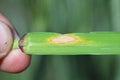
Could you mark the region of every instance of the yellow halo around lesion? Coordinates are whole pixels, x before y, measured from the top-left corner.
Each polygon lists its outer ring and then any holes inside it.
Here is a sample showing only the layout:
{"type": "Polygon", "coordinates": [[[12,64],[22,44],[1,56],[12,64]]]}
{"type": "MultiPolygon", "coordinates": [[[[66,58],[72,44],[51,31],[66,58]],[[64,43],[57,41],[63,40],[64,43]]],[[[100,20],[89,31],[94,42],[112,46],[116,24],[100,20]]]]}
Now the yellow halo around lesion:
{"type": "Polygon", "coordinates": [[[81,38],[78,36],[70,34],[63,34],[61,35],[53,36],[49,38],[48,39],[47,41],[51,43],[60,44],[73,44],[79,42],[83,42],[84,40],[85,39],[81,38]]]}

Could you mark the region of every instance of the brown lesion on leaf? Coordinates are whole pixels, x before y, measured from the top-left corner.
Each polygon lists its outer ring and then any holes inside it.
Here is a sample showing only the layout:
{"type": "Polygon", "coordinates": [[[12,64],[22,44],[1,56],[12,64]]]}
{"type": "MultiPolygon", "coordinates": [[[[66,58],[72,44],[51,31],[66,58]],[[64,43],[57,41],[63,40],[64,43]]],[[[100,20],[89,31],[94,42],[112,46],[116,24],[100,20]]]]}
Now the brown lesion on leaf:
{"type": "Polygon", "coordinates": [[[77,36],[66,34],[61,35],[55,36],[50,38],[49,41],[50,42],[58,44],[65,44],[74,43],[79,41],[83,41],[77,36]]]}

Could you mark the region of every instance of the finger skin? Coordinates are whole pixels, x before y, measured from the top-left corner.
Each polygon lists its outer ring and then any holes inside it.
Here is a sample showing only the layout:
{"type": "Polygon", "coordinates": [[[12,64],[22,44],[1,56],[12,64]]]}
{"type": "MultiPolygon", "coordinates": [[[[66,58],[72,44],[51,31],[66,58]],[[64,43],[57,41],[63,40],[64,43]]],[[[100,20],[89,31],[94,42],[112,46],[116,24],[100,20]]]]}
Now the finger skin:
{"type": "Polygon", "coordinates": [[[17,32],[16,31],[13,27],[11,23],[9,21],[4,15],[0,13],[0,21],[7,24],[8,26],[9,24],[9,28],[13,31],[12,32],[14,35],[13,34],[14,38],[18,38],[17,32]]]}
{"type": "MultiPolygon", "coordinates": [[[[30,55],[27,55],[20,51],[22,50],[18,49],[12,49],[8,54],[8,56],[7,54],[5,58],[4,56],[4,58],[0,60],[0,70],[3,71],[8,72],[15,73],[23,71],[29,66],[31,58],[30,55]]],[[[14,35],[14,38],[18,38],[17,32],[15,30],[12,26],[10,22],[8,21],[6,17],[1,14],[0,15],[0,21],[10,26],[8,27],[12,30],[13,36],[10,37],[13,37],[14,35]]]]}
{"type": "Polygon", "coordinates": [[[11,50],[13,39],[11,31],[9,27],[7,26],[9,25],[7,25],[2,22],[0,22],[0,59],[7,55],[7,53],[11,50]]]}
{"type": "Polygon", "coordinates": [[[15,73],[23,71],[25,68],[26,70],[26,68],[30,63],[30,59],[29,61],[30,57],[31,56],[25,55],[24,54],[21,50],[20,52],[20,49],[14,49],[16,50],[12,50],[8,55],[8,57],[7,55],[5,59],[3,59],[3,61],[1,63],[1,67],[0,67],[2,71],[9,72],[14,72],[15,73]]]}

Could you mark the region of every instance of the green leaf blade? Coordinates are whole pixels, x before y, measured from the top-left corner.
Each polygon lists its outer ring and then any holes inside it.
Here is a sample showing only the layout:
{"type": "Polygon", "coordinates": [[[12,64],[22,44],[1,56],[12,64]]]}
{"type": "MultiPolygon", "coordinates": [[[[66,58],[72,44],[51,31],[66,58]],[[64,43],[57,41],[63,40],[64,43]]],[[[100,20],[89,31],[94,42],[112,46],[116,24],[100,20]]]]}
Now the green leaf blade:
{"type": "MultiPolygon", "coordinates": [[[[36,33],[28,33],[24,38],[21,43],[22,43],[22,46],[23,50],[26,54],[41,55],[75,55],[92,54],[96,54],[94,55],[103,54],[119,54],[120,52],[120,33],[118,32],[99,32],[83,33],[75,33],[63,34],[47,32],[38,32],[36,33]],[[74,38],[77,39],[72,42],[69,42],[69,41],[74,39],[74,38]],[[64,41],[68,39],[68,42],[66,41],[64,41]],[[71,38],[72,36],[73,38],[71,38]],[[59,42],[56,42],[57,41],[59,42]]],[[[21,47],[21,44],[20,45],[21,47]]]]}

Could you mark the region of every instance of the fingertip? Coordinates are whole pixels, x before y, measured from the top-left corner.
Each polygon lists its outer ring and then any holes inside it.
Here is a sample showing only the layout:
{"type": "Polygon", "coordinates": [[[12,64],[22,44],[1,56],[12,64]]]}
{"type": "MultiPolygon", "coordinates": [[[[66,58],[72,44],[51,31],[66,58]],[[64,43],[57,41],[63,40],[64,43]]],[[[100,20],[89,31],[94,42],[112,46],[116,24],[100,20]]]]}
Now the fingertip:
{"type": "Polygon", "coordinates": [[[0,14],[0,21],[8,25],[8,26],[12,31],[14,38],[18,38],[18,34],[13,26],[7,18],[1,13],[0,14]]]}
{"type": "Polygon", "coordinates": [[[11,49],[13,41],[13,36],[11,30],[8,25],[2,22],[0,22],[0,59],[7,55],[7,54],[11,49]]]}
{"type": "MultiPolygon", "coordinates": [[[[24,70],[29,66],[31,57],[32,56],[24,54],[20,49],[15,49],[11,51],[6,55],[7,52],[12,49],[8,46],[7,45],[8,49],[8,50],[3,50],[2,48],[4,47],[0,47],[0,51],[3,51],[1,50],[6,51],[8,51],[6,52],[5,52],[5,56],[6,57],[2,56],[1,55],[2,61],[0,59],[0,70],[7,72],[10,72],[15,73],[20,72],[24,70]]],[[[11,41],[7,43],[11,44],[10,45],[11,47],[12,42],[13,38],[18,38],[17,32],[15,30],[12,26],[12,25],[9,21],[4,15],[0,13],[0,22],[4,23],[8,25],[6,28],[9,27],[10,29],[11,31],[12,29],[12,36],[14,37],[11,37],[12,39],[7,39],[11,41]]],[[[1,35],[0,35],[2,39],[3,40],[3,35],[1,34],[4,34],[0,32],[1,35]]],[[[2,43],[3,41],[1,41],[0,45],[5,45],[2,43]]],[[[6,37],[5,39],[7,40],[6,37]]],[[[9,35],[8,33],[7,35],[9,35]]]]}
{"type": "Polygon", "coordinates": [[[23,71],[29,66],[31,57],[32,56],[24,54],[20,49],[14,49],[16,50],[12,50],[8,55],[8,56],[5,57],[1,63],[0,69],[3,71],[7,72],[16,73],[23,71]]]}

